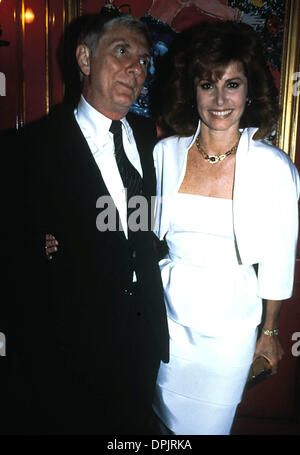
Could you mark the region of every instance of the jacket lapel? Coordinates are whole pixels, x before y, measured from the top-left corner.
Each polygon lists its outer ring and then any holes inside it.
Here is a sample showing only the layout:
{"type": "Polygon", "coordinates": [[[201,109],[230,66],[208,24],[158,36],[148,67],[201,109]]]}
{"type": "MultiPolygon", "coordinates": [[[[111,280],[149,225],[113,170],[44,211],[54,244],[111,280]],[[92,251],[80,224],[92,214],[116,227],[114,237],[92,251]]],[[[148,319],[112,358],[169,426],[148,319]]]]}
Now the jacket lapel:
{"type": "MultiPolygon", "coordinates": [[[[84,227],[89,219],[89,226],[96,226],[96,221],[99,214],[106,206],[101,209],[97,204],[98,199],[102,196],[109,196],[109,193],[93,155],[85,138],[75,118],[73,111],[62,105],[57,106],[55,115],[50,115],[48,133],[49,131],[48,146],[49,150],[48,157],[54,158],[49,172],[54,174],[49,177],[53,181],[52,190],[52,196],[60,208],[60,211],[66,219],[69,215],[73,222],[84,227]]],[[[113,230],[114,237],[119,236],[122,241],[125,239],[124,232],[119,230],[118,215],[118,210],[111,199],[112,210],[115,210],[117,223],[116,230],[113,230]]],[[[44,166],[49,167],[47,163],[44,166]]]]}
{"type": "Polygon", "coordinates": [[[69,132],[69,139],[67,143],[64,155],[70,167],[74,173],[80,180],[83,179],[86,183],[86,190],[94,193],[98,197],[102,195],[108,195],[109,193],[96,162],[94,158],[87,142],[76,120],[73,111],[65,118],[65,128],[62,129],[62,134],[67,131],[69,132]]]}

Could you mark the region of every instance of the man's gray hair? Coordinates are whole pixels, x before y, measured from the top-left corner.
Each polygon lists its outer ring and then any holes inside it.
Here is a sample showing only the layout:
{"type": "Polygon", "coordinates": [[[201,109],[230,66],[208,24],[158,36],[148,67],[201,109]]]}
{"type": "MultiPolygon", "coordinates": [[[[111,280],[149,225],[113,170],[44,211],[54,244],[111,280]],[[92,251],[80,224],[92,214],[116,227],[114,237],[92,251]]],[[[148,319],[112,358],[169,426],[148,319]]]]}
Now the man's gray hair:
{"type": "Polygon", "coordinates": [[[131,15],[127,14],[121,14],[114,18],[103,16],[100,13],[95,19],[88,24],[86,28],[83,32],[81,38],[81,42],[87,45],[91,52],[94,57],[97,53],[98,46],[101,38],[106,32],[116,24],[122,25],[130,29],[137,31],[142,34],[146,39],[150,50],[152,43],[151,36],[145,24],[137,18],[131,15]]]}

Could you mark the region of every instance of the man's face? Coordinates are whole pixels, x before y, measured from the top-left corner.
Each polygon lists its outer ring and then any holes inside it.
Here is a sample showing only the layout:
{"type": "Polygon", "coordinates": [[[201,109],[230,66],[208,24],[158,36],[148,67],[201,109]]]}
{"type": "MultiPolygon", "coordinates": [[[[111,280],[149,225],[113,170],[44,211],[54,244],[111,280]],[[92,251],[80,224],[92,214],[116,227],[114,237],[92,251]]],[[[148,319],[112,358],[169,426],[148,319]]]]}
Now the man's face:
{"type": "Polygon", "coordinates": [[[148,64],[150,59],[149,49],[147,41],[143,34],[136,30],[132,30],[124,25],[114,24],[100,39],[96,56],[92,56],[86,46],[82,45],[77,48],[77,55],[78,63],[83,73],[88,76],[85,80],[83,90],[83,94],[87,101],[96,109],[109,118],[114,119],[119,119],[126,115],[131,105],[135,100],[139,94],[146,77],[148,64]],[[84,60],[84,53],[88,55],[88,61],[84,60]]]}

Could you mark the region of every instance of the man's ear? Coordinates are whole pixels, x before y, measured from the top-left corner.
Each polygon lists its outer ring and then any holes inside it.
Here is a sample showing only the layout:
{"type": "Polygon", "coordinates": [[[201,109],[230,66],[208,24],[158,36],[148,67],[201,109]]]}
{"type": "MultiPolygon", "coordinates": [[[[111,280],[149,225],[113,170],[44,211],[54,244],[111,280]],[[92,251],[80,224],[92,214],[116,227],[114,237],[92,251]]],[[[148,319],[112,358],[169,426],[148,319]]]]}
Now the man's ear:
{"type": "Polygon", "coordinates": [[[76,49],[76,57],[78,65],[82,73],[87,77],[90,73],[90,52],[88,47],[84,44],[79,44],[76,49]]]}

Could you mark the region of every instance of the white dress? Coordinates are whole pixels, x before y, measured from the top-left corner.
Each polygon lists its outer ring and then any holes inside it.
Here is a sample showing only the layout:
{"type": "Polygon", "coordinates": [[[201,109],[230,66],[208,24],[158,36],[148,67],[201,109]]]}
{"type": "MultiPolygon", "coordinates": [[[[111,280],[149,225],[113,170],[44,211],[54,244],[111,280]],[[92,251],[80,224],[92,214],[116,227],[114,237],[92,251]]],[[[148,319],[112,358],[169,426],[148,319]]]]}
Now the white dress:
{"type": "Polygon", "coordinates": [[[260,321],[262,308],[261,300],[257,295],[257,280],[254,268],[238,264],[233,232],[232,209],[232,200],[216,198],[197,195],[177,193],[171,212],[170,227],[166,237],[169,248],[169,255],[160,262],[170,334],[170,363],[161,363],[157,381],[154,403],[154,410],[166,426],[175,434],[220,435],[229,434],[237,406],[241,399],[245,383],[254,352],[256,341],[257,326],[260,321]]]}

